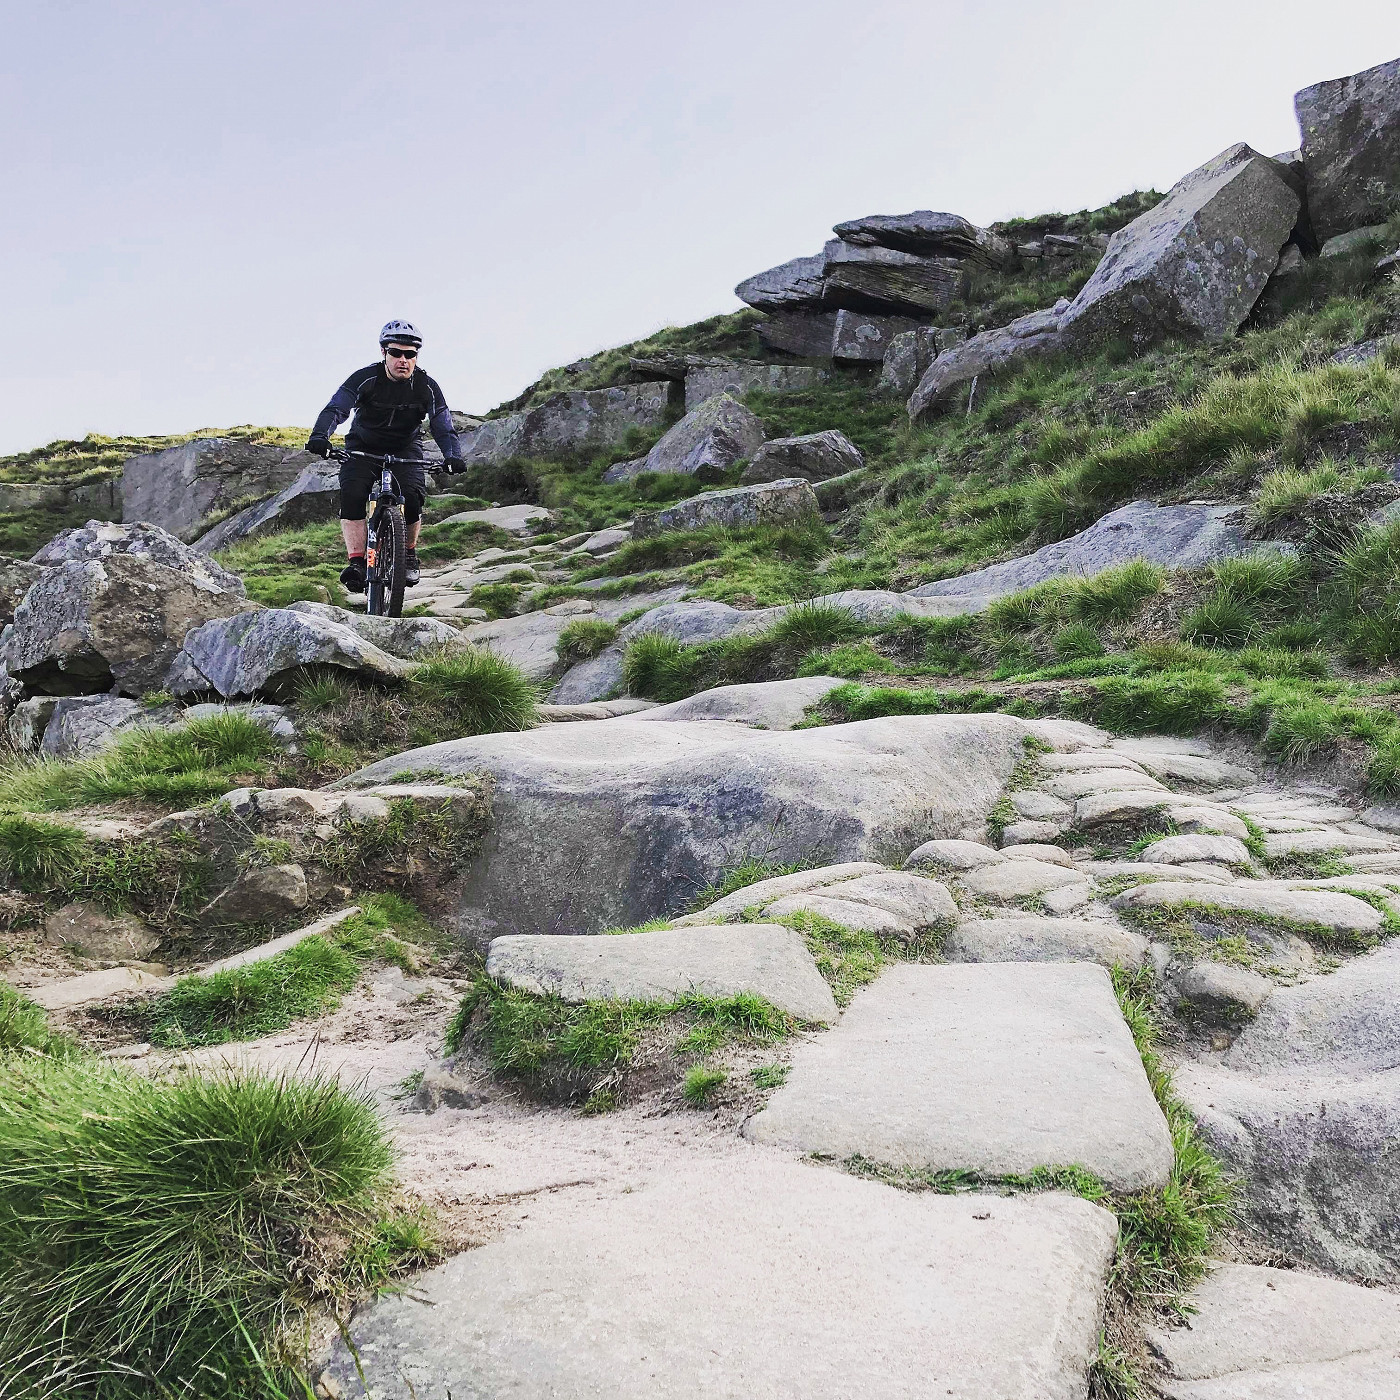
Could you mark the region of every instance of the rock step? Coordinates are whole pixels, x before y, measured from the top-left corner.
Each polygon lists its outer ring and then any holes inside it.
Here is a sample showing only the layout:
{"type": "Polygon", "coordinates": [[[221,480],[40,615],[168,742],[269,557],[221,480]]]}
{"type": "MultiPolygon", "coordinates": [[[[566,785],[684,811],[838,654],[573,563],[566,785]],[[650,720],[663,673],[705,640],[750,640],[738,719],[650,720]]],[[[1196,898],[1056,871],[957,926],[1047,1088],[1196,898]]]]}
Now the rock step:
{"type": "Polygon", "coordinates": [[[360,1395],[360,1368],[375,1400],[437,1396],[603,1396],[621,1400],[671,1400],[699,1396],[799,1396],[806,1400],[900,1400],[914,1394],[1009,1400],[1070,1400],[1084,1395],[1117,1228],[1109,1211],[1066,1195],[1011,1198],[904,1193],[815,1166],[744,1154],[590,1200],[570,1214],[568,1202],[541,1196],[524,1227],[416,1276],[412,1293],[384,1297],[359,1313],[349,1329],[356,1355],[339,1339],[322,1381],[334,1395],[360,1395]]]}
{"type": "Polygon", "coordinates": [[[1164,1186],[1174,1161],[1170,1136],[1104,969],[1078,962],[891,966],[854,1000],[836,1029],[798,1048],[789,1080],[744,1129],[756,1141],[841,1159],[856,1155],[880,1163],[923,1170],[967,1170],[991,1176],[1026,1173],[1039,1166],[1078,1164],[1121,1191],[1164,1186]]]}
{"type": "Polygon", "coordinates": [[[492,941],[485,968],[490,976],[513,987],[538,995],[555,995],[570,1003],[598,1000],[668,1002],[691,993],[723,998],[751,992],[801,1020],[830,1024],[837,1020],[837,1006],[799,932],[773,924],[739,924],[613,935],[507,935],[492,941]]]}

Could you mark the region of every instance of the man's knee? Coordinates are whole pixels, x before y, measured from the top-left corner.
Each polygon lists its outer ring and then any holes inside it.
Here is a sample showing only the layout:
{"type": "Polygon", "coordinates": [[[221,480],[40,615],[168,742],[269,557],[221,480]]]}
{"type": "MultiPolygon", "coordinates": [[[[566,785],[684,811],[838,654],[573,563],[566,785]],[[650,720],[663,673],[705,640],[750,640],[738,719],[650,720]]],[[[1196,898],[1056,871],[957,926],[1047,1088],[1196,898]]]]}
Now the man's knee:
{"type": "Polygon", "coordinates": [[[410,479],[400,483],[404,498],[404,516],[406,523],[412,524],[421,519],[426,493],[425,481],[420,476],[416,479],[410,479]]]}

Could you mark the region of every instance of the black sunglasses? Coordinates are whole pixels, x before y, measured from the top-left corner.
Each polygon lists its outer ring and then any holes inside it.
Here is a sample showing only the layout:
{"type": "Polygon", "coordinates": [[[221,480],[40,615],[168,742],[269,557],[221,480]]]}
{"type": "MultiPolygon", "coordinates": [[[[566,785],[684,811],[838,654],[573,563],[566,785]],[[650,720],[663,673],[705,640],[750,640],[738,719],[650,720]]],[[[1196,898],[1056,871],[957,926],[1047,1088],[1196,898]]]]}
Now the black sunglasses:
{"type": "Polygon", "coordinates": [[[386,354],[390,357],[405,359],[416,359],[418,352],[416,349],[403,349],[392,347],[386,347],[386,354]]]}

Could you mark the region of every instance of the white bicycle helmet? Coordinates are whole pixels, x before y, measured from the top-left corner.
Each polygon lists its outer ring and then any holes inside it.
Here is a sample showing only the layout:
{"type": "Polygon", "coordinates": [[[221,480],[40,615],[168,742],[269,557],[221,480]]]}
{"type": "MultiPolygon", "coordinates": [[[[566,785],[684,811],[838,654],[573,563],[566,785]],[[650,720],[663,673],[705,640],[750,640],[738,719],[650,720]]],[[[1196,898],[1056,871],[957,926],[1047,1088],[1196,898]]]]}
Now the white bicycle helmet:
{"type": "Polygon", "coordinates": [[[422,336],[413,324],[405,320],[393,319],[384,325],[379,335],[379,344],[381,349],[389,343],[394,343],[421,347],[422,336]]]}

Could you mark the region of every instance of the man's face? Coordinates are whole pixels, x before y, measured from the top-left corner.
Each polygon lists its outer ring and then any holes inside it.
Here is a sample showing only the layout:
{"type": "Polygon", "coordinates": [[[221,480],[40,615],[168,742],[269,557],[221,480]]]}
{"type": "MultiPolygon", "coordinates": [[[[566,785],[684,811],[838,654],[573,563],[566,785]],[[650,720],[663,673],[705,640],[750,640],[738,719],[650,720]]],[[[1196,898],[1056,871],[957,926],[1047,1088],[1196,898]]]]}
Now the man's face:
{"type": "Polygon", "coordinates": [[[391,343],[385,347],[385,365],[388,376],[394,379],[404,380],[412,376],[416,365],[417,351],[415,347],[391,343]]]}

